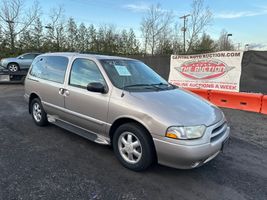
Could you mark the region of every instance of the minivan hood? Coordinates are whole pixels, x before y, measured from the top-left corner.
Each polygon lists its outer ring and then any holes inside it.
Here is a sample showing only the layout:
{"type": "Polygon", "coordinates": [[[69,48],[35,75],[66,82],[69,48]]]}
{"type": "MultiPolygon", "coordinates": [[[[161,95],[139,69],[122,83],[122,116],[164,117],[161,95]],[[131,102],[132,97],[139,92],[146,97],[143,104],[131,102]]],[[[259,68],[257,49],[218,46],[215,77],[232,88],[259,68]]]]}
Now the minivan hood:
{"type": "Polygon", "coordinates": [[[168,90],[152,92],[131,92],[131,96],[138,99],[139,105],[145,112],[153,115],[153,118],[156,118],[162,122],[166,123],[172,126],[183,126],[204,125],[209,126],[221,120],[224,116],[221,110],[207,101],[192,93],[188,91],[181,89],[176,89],[172,90],[168,90]]]}

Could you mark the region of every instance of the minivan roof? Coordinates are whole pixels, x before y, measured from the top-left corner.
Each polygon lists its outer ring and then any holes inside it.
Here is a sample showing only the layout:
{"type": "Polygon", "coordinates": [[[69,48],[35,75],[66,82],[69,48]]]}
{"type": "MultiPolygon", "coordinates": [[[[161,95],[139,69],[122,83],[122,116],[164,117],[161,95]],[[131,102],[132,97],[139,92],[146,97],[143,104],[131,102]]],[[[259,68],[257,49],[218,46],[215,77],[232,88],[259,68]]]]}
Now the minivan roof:
{"type": "Polygon", "coordinates": [[[83,57],[94,58],[98,60],[107,59],[115,59],[132,60],[137,60],[135,59],[131,59],[131,58],[115,56],[103,55],[93,54],[83,53],[67,52],[55,52],[51,53],[46,53],[41,55],[43,55],[50,56],[48,55],[54,56],[56,55],[61,56],[65,56],[70,58],[71,57],[75,56],[79,57],[79,56],[83,57]]]}

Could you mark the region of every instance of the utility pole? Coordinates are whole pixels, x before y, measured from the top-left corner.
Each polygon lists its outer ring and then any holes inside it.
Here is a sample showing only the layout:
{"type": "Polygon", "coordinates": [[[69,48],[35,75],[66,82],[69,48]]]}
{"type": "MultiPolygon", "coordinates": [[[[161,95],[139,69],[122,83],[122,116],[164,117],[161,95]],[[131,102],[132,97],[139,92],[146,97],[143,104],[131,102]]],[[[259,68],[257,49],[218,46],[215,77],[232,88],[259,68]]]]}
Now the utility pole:
{"type": "Polygon", "coordinates": [[[186,24],[186,19],[191,15],[190,14],[182,16],[179,18],[184,20],[184,25],[182,29],[184,42],[184,55],[186,51],[185,48],[186,50],[185,43],[186,43],[185,40],[186,24]]]}

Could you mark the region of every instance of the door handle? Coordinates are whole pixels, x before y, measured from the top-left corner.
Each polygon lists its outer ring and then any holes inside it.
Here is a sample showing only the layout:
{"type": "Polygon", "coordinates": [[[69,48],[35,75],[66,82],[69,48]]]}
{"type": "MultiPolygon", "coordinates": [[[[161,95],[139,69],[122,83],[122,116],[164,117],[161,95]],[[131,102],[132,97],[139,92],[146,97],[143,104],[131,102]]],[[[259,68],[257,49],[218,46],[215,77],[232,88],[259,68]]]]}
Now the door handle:
{"type": "Polygon", "coordinates": [[[59,88],[59,93],[60,95],[64,95],[64,89],[63,88],[59,88]]]}
{"type": "Polygon", "coordinates": [[[67,89],[61,88],[59,88],[59,94],[66,97],[70,95],[70,93],[67,89]]]}

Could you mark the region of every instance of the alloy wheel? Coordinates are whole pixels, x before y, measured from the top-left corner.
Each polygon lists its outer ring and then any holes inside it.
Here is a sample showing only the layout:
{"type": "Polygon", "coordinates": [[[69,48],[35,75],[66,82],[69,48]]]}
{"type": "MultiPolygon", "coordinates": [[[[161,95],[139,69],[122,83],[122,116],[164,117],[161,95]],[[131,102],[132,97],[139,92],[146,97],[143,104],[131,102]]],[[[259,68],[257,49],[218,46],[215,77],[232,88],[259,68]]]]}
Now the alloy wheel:
{"type": "Polygon", "coordinates": [[[9,69],[11,72],[15,72],[18,71],[18,66],[15,64],[11,64],[10,66],[9,64],[9,69]]]}
{"type": "Polygon", "coordinates": [[[138,163],[142,156],[142,147],[140,142],[137,136],[130,132],[123,132],[120,136],[118,142],[118,147],[120,154],[125,161],[132,164],[138,163]]]}
{"type": "Polygon", "coordinates": [[[33,111],[32,109],[34,120],[35,118],[36,122],[40,122],[42,118],[42,111],[40,106],[36,101],[33,105],[33,111]]]}

